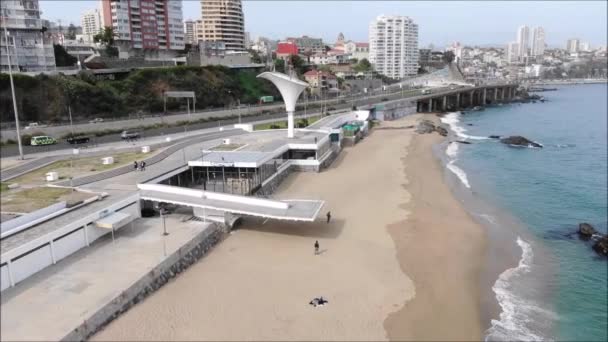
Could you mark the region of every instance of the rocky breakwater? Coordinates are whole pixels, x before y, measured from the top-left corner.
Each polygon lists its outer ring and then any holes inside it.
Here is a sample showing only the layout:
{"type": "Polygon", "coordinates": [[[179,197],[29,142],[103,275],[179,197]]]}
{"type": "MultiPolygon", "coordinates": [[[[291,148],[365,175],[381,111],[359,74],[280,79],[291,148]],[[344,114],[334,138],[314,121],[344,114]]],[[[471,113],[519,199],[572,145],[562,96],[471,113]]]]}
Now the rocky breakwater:
{"type": "Polygon", "coordinates": [[[426,134],[436,132],[440,135],[444,137],[448,135],[448,130],[444,127],[439,125],[435,125],[431,120],[423,119],[418,124],[415,131],[420,134],[426,134]]]}
{"type": "Polygon", "coordinates": [[[608,258],[608,234],[602,236],[590,223],[580,223],[579,225],[578,234],[581,239],[586,241],[590,240],[594,240],[592,247],[594,251],[600,255],[607,256],[608,258]]]}
{"type": "MultiPolygon", "coordinates": [[[[501,142],[510,146],[517,147],[543,148],[542,147],[544,146],[541,144],[533,141],[526,138],[522,136],[510,136],[505,138],[501,138],[500,141],[501,142]]],[[[490,136],[493,137],[497,137],[495,136],[490,136]]]]}

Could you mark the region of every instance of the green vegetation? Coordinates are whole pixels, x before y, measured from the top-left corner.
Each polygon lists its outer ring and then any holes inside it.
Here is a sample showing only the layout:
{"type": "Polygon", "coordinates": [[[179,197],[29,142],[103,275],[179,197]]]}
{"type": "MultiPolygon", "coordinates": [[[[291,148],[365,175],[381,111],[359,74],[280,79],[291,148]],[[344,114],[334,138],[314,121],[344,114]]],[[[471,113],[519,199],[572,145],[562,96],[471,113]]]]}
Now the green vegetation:
{"type": "MultiPolygon", "coordinates": [[[[277,89],[268,81],[256,78],[256,71],[238,71],[219,66],[196,67],[176,66],[177,67],[154,68],[135,70],[122,80],[97,80],[89,71],[82,71],[76,76],[66,76],[62,74],[55,76],[39,75],[34,77],[18,74],[14,75],[17,103],[20,116],[23,121],[51,122],[68,121],[68,104],[75,120],[99,117],[122,117],[138,112],[158,113],[164,110],[162,94],[166,91],[195,91],[197,108],[221,107],[234,105],[239,99],[241,104],[256,103],[259,96],[270,95],[279,101],[280,95],[277,89]]],[[[7,74],[0,74],[0,120],[7,122],[13,121],[13,113],[9,78],[7,74]]],[[[186,105],[184,100],[169,98],[167,104],[167,111],[179,110],[186,105]]]]}
{"type": "Polygon", "coordinates": [[[220,144],[209,149],[209,150],[214,151],[233,151],[245,145],[243,144],[220,144]]]}
{"type": "Polygon", "coordinates": [[[8,189],[9,184],[4,182],[1,182],[0,185],[0,193],[3,192],[7,191],[9,188],[8,189]]]}
{"type": "Polygon", "coordinates": [[[75,203],[94,196],[89,193],[81,193],[68,188],[34,187],[36,188],[21,189],[18,191],[5,194],[0,198],[0,202],[4,211],[11,212],[21,212],[26,213],[43,208],[63,200],[67,201],[69,203],[75,203]]]}
{"type": "MultiPolygon", "coordinates": [[[[287,122],[288,121],[284,120],[277,121],[268,123],[254,125],[254,130],[259,130],[280,129],[287,129],[287,122]]],[[[296,128],[303,128],[307,127],[320,119],[322,117],[319,115],[315,116],[309,117],[308,118],[296,119],[295,124],[296,128]]]]}

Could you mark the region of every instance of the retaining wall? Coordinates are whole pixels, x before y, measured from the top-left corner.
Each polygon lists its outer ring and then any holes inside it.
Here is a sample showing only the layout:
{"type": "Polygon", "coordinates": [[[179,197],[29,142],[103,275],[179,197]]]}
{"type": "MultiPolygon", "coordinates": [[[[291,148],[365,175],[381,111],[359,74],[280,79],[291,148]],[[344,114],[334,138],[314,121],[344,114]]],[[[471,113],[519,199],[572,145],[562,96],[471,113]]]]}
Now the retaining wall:
{"type": "Polygon", "coordinates": [[[193,264],[209,252],[211,248],[221,241],[224,237],[224,233],[219,225],[213,224],[200,233],[187,243],[171,254],[153,269],[120,294],[107,304],[99,309],[71,332],[64,337],[61,341],[82,341],[87,339],[112,321],[131,307],[141,301],[164,285],[173,278],[193,264]]]}

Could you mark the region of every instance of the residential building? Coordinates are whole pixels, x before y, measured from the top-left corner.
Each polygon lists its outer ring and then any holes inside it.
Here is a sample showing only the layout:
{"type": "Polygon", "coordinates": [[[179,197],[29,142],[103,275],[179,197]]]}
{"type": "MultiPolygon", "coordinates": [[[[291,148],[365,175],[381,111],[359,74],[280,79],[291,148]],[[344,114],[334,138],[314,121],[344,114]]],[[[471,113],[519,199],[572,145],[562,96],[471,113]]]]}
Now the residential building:
{"type": "Polygon", "coordinates": [[[182,15],[182,0],[167,0],[163,1],[153,0],[102,0],[102,11],[103,25],[112,27],[117,35],[116,39],[118,43],[134,49],[161,50],[183,50],[185,46],[184,29],[182,15]]]}
{"type": "Polygon", "coordinates": [[[101,13],[98,9],[94,9],[86,12],[82,14],[81,18],[82,34],[86,35],[91,37],[97,34],[102,30],[103,26],[102,18],[101,13]]]}
{"type": "Polygon", "coordinates": [[[306,36],[300,37],[291,37],[287,38],[287,42],[292,42],[297,45],[300,54],[316,54],[325,52],[325,46],[321,38],[314,38],[306,36]]]}
{"type": "Polygon", "coordinates": [[[531,51],[531,55],[537,57],[537,56],[541,56],[544,54],[545,44],[545,33],[543,28],[541,27],[535,27],[533,30],[533,34],[531,51]]]}
{"type": "Polygon", "coordinates": [[[338,84],[336,76],[328,72],[324,71],[315,70],[311,70],[303,74],[305,81],[309,83],[310,87],[311,93],[315,94],[331,92],[339,92],[338,84]]]}
{"type": "Polygon", "coordinates": [[[525,25],[523,25],[518,28],[517,36],[518,50],[520,60],[524,60],[526,58],[525,57],[529,56],[529,35],[530,37],[529,31],[529,27],[525,25]]]}
{"type": "Polygon", "coordinates": [[[519,48],[519,43],[517,42],[510,42],[507,47],[507,63],[511,64],[516,63],[519,61],[519,55],[520,57],[519,48]]]}
{"type": "Polygon", "coordinates": [[[352,54],[351,52],[351,57],[359,60],[364,59],[369,59],[369,43],[359,42],[360,43],[355,43],[355,50],[352,54]]]}
{"type": "Polygon", "coordinates": [[[589,43],[587,42],[581,42],[579,45],[579,50],[585,52],[589,52],[591,51],[591,47],[589,43]]]}
{"type": "Polygon", "coordinates": [[[329,50],[332,51],[335,53],[317,54],[310,56],[310,63],[316,65],[339,64],[344,64],[348,63],[351,56],[347,54],[343,53],[339,50],[329,50]]]}
{"type": "Polygon", "coordinates": [[[580,47],[580,40],[574,38],[572,39],[567,40],[567,44],[566,49],[569,53],[575,53],[579,51],[580,47]]]}
{"type": "Polygon", "coordinates": [[[201,0],[201,20],[197,32],[197,39],[204,41],[220,41],[225,42],[227,51],[244,51],[246,47],[245,44],[244,18],[241,0],[201,0]]]}
{"type": "Polygon", "coordinates": [[[431,49],[419,49],[419,64],[422,66],[428,65],[430,63],[431,57],[431,49]]]}
{"type": "Polygon", "coordinates": [[[252,45],[250,34],[249,32],[245,32],[244,35],[244,41],[245,49],[249,49],[252,45]]]}
{"type": "Polygon", "coordinates": [[[11,63],[11,67],[13,71],[41,71],[53,69],[55,65],[54,48],[53,50],[52,42],[46,34],[42,32],[42,21],[40,17],[39,0],[2,0],[0,3],[0,25],[3,31],[5,27],[9,35],[8,42],[4,32],[0,34],[0,44],[2,48],[0,50],[0,70],[4,72],[8,71],[8,59],[6,46],[9,51],[11,63]]]}
{"type": "Polygon", "coordinates": [[[418,71],[418,26],[411,18],[404,16],[387,16],[381,15],[371,22],[369,28],[369,60],[377,72],[391,78],[398,79],[416,75],[418,71]]]}
{"type": "Polygon", "coordinates": [[[190,19],[185,21],[184,22],[184,40],[185,44],[197,44],[198,42],[197,38],[196,37],[196,23],[197,22],[190,19]]]}
{"type": "Polygon", "coordinates": [[[298,55],[298,47],[295,43],[290,41],[285,41],[287,42],[280,42],[277,44],[276,55],[277,58],[286,60],[289,56],[294,55],[298,55]]]}

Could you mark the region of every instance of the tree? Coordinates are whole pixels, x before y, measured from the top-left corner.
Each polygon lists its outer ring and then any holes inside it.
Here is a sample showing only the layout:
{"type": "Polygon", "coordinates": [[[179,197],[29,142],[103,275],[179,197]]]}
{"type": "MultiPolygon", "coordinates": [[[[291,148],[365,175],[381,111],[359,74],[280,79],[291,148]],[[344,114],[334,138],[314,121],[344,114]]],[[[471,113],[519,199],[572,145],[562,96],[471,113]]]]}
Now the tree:
{"type": "Polygon", "coordinates": [[[54,49],[54,53],[56,64],[57,66],[61,67],[68,66],[72,66],[76,64],[77,60],[77,58],[67,53],[67,52],[62,45],[55,44],[53,45],[54,49]]]}
{"type": "Polygon", "coordinates": [[[300,56],[296,55],[290,55],[289,57],[289,61],[291,65],[298,75],[301,75],[306,72],[307,66],[306,68],[305,62],[300,56]]]}
{"type": "Polygon", "coordinates": [[[370,62],[365,58],[363,58],[355,65],[353,69],[357,72],[368,72],[372,70],[372,66],[370,62]]]}
{"type": "Polygon", "coordinates": [[[443,58],[444,62],[448,64],[453,62],[455,60],[455,56],[453,51],[446,51],[443,56],[443,58]]]}
{"type": "Polygon", "coordinates": [[[66,34],[67,39],[74,40],[76,39],[76,35],[77,29],[71,22],[68,28],[67,35],[66,34]]]}
{"type": "Polygon", "coordinates": [[[274,62],[275,70],[278,72],[285,72],[285,62],[284,60],[279,58],[280,59],[275,59],[274,62]]]}
{"type": "Polygon", "coordinates": [[[251,61],[254,63],[258,63],[259,64],[263,63],[262,57],[260,55],[258,51],[251,49],[248,50],[248,51],[251,57],[251,61]]]}
{"type": "Polygon", "coordinates": [[[114,32],[113,28],[111,27],[106,26],[97,34],[93,37],[94,41],[94,42],[103,44],[104,45],[109,46],[113,46],[115,41],[115,39],[118,35],[114,32]]]}
{"type": "Polygon", "coordinates": [[[356,58],[352,58],[350,59],[349,60],[349,64],[356,64],[358,63],[358,59],[356,58]]]}

